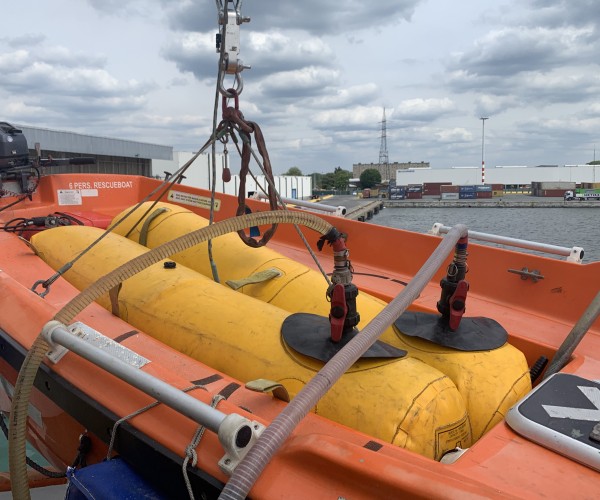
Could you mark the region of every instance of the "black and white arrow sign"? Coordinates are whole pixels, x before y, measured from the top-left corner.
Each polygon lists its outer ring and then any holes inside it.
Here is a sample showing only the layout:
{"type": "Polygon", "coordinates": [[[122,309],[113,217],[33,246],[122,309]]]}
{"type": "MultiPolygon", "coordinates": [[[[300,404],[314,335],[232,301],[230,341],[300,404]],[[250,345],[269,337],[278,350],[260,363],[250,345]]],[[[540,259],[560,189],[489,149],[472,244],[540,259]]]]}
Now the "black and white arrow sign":
{"type": "Polygon", "coordinates": [[[597,409],[576,408],[560,406],[542,405],[550,417],[571,419],[587,421],[600,422],[600,389],[595,387],[583,386],[576,386],[597,409]]]}
{"type": "Polygon", "coordinates": [[[598,433],[594,428],[600,424],[600,383],[571,374],[557,373],[545,380],[507,413],[506,422],[518,433],[543,446],[588,466],[600,472],[600,441],[597,437],[598,433]]]}

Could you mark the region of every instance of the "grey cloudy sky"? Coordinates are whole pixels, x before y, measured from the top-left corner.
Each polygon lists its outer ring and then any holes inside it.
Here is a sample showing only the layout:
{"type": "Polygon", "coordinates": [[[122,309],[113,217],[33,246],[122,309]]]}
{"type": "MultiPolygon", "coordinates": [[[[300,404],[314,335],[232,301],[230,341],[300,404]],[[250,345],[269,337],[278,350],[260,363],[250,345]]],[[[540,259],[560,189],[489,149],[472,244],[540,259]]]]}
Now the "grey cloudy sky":
{"type": "MultiPolygon", "coordinates": [[[[485,126],[486,165],[582,164],[600,157],[600,3],[596,0],[463,0],[457,3],[446,0],[336,0],[244,0],[241,9],[253,21],[242,26],[241,58],[253,68],[243,72],[244,88],[239,105],[246,118],[261,124],[276,174],[298,165],[304,173],[331,171],[336,165],[349,170],[354,162],[378,162],[382,108],[386,108],[389,161],[429,161],[433,167],[472,166],[481,164],[481,116],[490,116],[485,126]]],[[[214,0],[21,0],[4,4],[0,24],[0,121],[171,145],[177,150],[196,151],[207,139],[211,130],[218,56],[213,48],[218,18],[214,0]]]]}

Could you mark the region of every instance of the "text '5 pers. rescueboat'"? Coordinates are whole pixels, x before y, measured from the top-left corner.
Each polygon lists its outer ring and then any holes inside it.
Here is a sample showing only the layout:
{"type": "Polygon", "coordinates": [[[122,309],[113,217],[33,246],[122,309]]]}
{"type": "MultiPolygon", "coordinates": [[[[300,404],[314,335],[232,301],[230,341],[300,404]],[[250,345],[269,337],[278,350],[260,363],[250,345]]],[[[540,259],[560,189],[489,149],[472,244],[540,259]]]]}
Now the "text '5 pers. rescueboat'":
{"type": "Polygon", "coordinates": [[[266,190],[267,202],[245,198],[245,181],[252,155],[268,180],[273,178],[260,128],[240,114],[237,101],[243,86],[237,56],[241,3],[227,1],[220,9],[221,38],[218,88],[222,95],[222,120],[201,152],[218,140],[242,145],[239,198],[188,187],[179,182],[191,161],[164,182],[147,177],[98,174],[41,175],[58,160],[30,159],[24,135],[9,123],[0,123],[0,171],[2,178],[0,250],[0,410],[9,417],[10,486],[15,498],[26,498],[40,476],[27,467],[27,440],[52,464],[41,472],[68,478],[67,498],[440,498],[593,498],[600,492],[600,294],[600,262],[582,264],[577,248],[567,261],[498,248],[469,244],[466,226],[452,227],[443,238],[381,227],[285,206],[272,184],[266,190]],[[235,75],[235,89],[223,88],[225,74],[235,75]]]}

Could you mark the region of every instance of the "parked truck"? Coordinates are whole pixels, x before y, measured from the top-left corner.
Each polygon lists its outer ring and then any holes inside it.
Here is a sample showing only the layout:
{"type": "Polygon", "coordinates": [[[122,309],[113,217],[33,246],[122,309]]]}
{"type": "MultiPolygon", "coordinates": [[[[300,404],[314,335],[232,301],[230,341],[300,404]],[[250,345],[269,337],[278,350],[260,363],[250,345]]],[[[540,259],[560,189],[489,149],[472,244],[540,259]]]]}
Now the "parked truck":
{"type": "Polygon", "coordinates": [[[596,200],[600,201],[600,189],[585,189],[577,188],[579,189],[565,191],[564,196],[564,201],[578,200],[582,201],[587,200],[596,200]]]}

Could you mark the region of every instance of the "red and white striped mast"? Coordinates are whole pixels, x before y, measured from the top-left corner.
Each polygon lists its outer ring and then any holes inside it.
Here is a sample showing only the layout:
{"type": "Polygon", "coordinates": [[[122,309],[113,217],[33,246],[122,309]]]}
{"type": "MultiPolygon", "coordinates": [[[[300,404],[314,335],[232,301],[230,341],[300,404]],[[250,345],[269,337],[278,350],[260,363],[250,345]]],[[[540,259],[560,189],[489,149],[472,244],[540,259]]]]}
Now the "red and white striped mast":
{"type": "Polygon", "coordinates": [[[485,135],[485,120],[489,120],[489,117],[481,117],[482,123],[482,168],[481,166],[482,181],[481,179],[482,184],[485,184],[485,143],[484,139],[485,135]]]}

